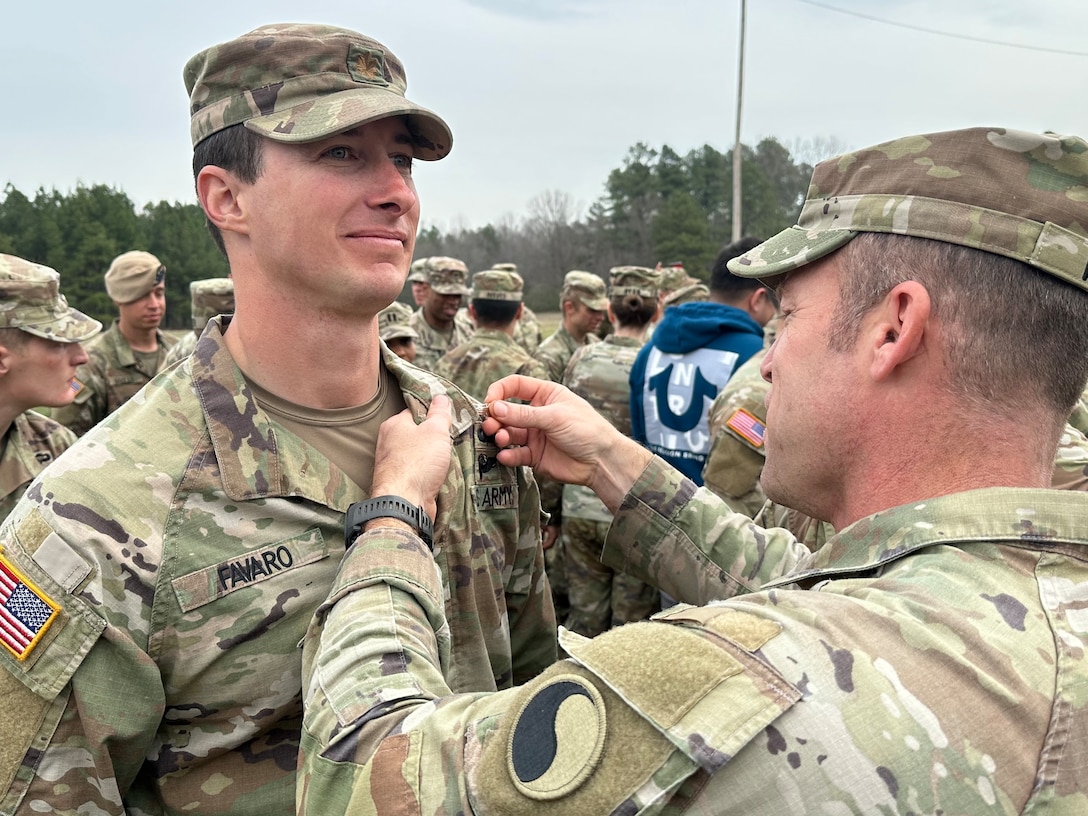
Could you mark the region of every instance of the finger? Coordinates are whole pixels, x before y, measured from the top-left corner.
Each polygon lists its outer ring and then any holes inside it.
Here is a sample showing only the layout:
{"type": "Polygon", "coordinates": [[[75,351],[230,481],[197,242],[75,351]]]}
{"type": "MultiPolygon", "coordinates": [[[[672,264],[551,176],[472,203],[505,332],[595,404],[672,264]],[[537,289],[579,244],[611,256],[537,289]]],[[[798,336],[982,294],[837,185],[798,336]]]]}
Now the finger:
{"type": "Polygon", "coordinates": [[[452,403],[448,396],[444,394],[436,394],[432,398],[425,421],[437,423],[444,426],[447,433],[452,424],[452,403]]]}
{"type": "Polygon", "coordinates": [[[516,447],[514,448],[504,448],[499,451],[496,456],[497,460],[503,465],[508,467],[525,466],[532,466],[532,450],[527,447],[516,447]]]}
{"type": "Polygon", "coordinates": [[[497,446],[501,448],[517,445],[526,445],[528,438],[528,430],[520,428],[500,428],[494,435],[497,446]]]}
{"type": "Polygon", "coordinates": [[[491,403],[497,400],[508,400],[515,399],[536,404],[544,404],[548,402],[553,394],[561,387],[549,380],[542,380],[521,375],[511,375],[491,384],[485,396],[485,403],[491,403]]]}

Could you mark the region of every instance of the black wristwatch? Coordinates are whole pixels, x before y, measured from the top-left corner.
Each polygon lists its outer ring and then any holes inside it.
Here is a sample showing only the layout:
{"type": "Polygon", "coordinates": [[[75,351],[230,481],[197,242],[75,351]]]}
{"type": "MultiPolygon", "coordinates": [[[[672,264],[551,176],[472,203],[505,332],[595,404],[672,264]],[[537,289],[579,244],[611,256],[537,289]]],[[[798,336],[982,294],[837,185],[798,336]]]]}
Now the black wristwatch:
{"type": "Polygon", "coordinates": [[[375,518],[393,518],[411,525],[429,549],[433,551],[433,522],[421,506],[413,505],[404,499],[393,495],[385,495],[354,503],[349,508],[345,516],[345,548],[349,548],[361,533],[365,523],[375,518]]]}

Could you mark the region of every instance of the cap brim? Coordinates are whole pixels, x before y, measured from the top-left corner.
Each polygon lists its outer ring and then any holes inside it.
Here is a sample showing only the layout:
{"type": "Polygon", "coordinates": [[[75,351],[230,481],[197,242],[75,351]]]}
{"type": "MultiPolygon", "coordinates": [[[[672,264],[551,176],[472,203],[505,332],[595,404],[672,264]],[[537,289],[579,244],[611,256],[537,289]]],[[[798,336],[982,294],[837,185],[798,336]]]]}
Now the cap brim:
{"type": "Polygon", "coordinates": [[[456,286],[442,286],[430,284],[430,289],[436,293],[442,295],[457,295],[465,297],[471,296],[472,292],[471,288],[456,286]]]}
{"type": "Polygon", "coordinates": [[[49,340],[66,343],[82,342],[92,338],[102,331],[102,323],[74,309],[70,309],[68,314],[57,320],[29,325],[21,325],[19,329],[33,335],[49,340]]]}
{"type": "Polygon", "coordinates": [[[600,298],[596,299],[580,297],[580,302],[588,308],[597,311],[606,311],[609,305],[609,300],[606,298],[600,298]]]}
{"type": "Polygon", "coordinates": [[[727,264],[729,271],[740,277],[759,279],[764,284],[772,286],[778,277],[823,257],[844,245],[860,233],[853,230],[811,230],[794,225],[777,234],[746,253],[730,260],[727,264]]]}
{"type": "Polygon", "coordinates": [[[379,88],[358,88],[327,94],[285,110],[245,120],[245,126],[272,140],[287,143],[303,143],[316,141],[366,123],[396,116],[405,116],[416,147],[414,157],[423,160],[437,160],[446,156],[452,148],[452,133],[446,123],[436,114],[409,101],[402,96],[379,88]]]}

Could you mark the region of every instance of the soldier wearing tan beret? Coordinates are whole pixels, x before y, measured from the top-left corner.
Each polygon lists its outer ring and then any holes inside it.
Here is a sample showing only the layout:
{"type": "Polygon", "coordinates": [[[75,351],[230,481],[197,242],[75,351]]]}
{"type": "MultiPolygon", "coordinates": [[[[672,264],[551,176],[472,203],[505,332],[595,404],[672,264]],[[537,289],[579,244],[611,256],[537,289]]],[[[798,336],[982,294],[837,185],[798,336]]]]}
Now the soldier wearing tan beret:
{"type": "Polygon", "coordinates": [[[159,326],[165,314],[165,267],[157,257],[146,251],[134,250],[122,254],[114,259],[104,277],[106,292],[117,307],[119,315],[105,331],[87,346],[88,360],[78,371],[74,385],[76,396],[72,403],[56,412],[56,418],[80,436],[133,396],[165,366],[168,349],[176,342],[160,330],[159,326]]]}

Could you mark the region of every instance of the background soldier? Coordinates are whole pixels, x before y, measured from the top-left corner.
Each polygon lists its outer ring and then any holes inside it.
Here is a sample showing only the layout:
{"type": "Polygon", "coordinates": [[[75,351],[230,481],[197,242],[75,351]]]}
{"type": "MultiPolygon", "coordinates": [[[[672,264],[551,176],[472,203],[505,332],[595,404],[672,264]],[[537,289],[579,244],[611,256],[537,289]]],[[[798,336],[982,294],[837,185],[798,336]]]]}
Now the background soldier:
{"type": "MultiPolygon", "coordinates": [[[[31,409],[40,406],[55,408],[68,404],[75,395],[72,385],[77,368],[88,359],[80,343],[102,331],[99,322],[70,307],[59,290],[59,275],[53,270],[11,255],[0,255],[0,521],[6,518],[31,481],[77,439],[72,432],[55,421],[31,409]]],[[[0,626],[0,640],[23,638],[5,623],[0,626]]]]}
{"type": "Polygon", "coordinates": [[[428,289],[426,267],[426,257],[413,261],[408,278],[411,290],[411,295],[416,308],[421,307],[425,301],[428,289]]]}
{"type": "Polygon", "coordinates": [[[106,291],[117,307],[119,315],[105,331],[87,344],[88,362],[81,366],[76,378],[76,396],[71,404],[56,411],[53,417],[80,436],[131,398],[165,366],[167,351],[176,342],[158,329],[165,313],[165,267],[153,254],[135,249],[115,258],[104,277],[106,291]]]}
{"type": "Polygon", "coordinates": [[[197,340],[210,320],[217,315],[226,315],[234,313],[234,289],[233,280],[229,278],[212,278],[190,282],[192,331],[183,336],[168,352],[164,368],[189,355],[195,347],[197,340]]]}
{"type": "MultiPolygon", "coordinates": [[[[562,540],[570,607],[567,628],[591,638],[615,626],[648,618],[660,609],[659,593],[654,587],[617,569],[602,564],[598,559],[613,514],[589,488],[579,485],[564,485],[562,500],[562,540]]],[[[614,330],[603,341],[583,346],[576,350],[567,367],[564,384],[587,402],[625,436],[631,435],[629,374],[639,349],[645,341],[645,329],[657,315],[659,272],[647,268],[624,266],[610,269],[610,300],[608,311],[614,330]]]]}
{"type": "Polygon", "coordinates": [[[747,238],[722,248],[711,272],[710,301],[685,303],[667,308],[645,346],[640,351],[631,372],[631,417],[633,438],[699,483],[710,441],[707,422],[708,408],[735,370],[763,346],[763,326],[774,316],[776,305],[773,293],[757,281],[743,279],[731,274],[726,267],[727,261],[759,243],[757,239],[747,238]]]}
{"type": "MultiPolygon", "coordinates": [[[[535,353],[543,338],[540,322],[535,313],[523,301],[521,315],[518,319],[514,331],[514,340],[531,355],[535,353]]],[[[513,263],[497,263],[492,265],[492,269],[517,273],[517,265],[513,263]]]]}
{"type": "Polygon", "coordinates": [[[410,322],[412,311],[410,307],[398,301],[394,302],[378,313],[379,333],[380,338],[394,354],[410,363],[415,361],[416,353],[415,341],[418,336],[415,330],[411,327],[410,322]]]}
{"type": "Polygon", "coordinates": [[[517,272],[493,269],[478,272],[474,275],[469,308],[470,315],[477,328],[469,339],[451,349],[434,366],[434,373],[451,381],[474,398],[481,400],[492,382],[513,373],[536,377],[546,378],[546,369],[513,340],[516,323],[523,309],[523,280],[517,272]]]}
{"type": "MultiPolygon", "coordinates": [[[[560,324],[556,331],[542,342],[534,356],[546,366],[549,380],[561,383],[567,366],[576,349],[599,341],[596,332],[606,317],[609,300],[605,282],[597,274],[573,269],[566,274],[560,294],[559,303],[562,315],[560,324]]],[[[542,507],[549,516],[544,531],[545,557],[557,615],[560,620],[565,620],[570,613],[569,592],[562,535],[562,484],[540,476],[538,483],[540,487],[542,507]]]]}
{"type": "Polygon", "coordinates": [[[416,345],[417,353],[415,364],[429,371],[433,370],[439,358],[452,348],[468,340],[474,330],[471,320],[462,309],[462,299],[472,291],[467,287],[469,273],[466,265],[458,259],[437,256],[423,259],[422,266],[427,275],[427,292],[423,303],[412,316],[410,324],[417,333],[416,345]]]}

